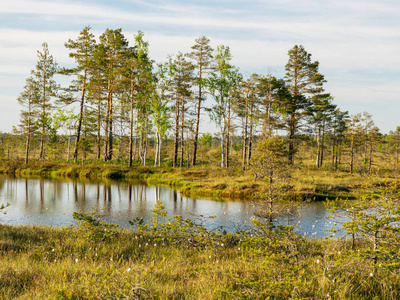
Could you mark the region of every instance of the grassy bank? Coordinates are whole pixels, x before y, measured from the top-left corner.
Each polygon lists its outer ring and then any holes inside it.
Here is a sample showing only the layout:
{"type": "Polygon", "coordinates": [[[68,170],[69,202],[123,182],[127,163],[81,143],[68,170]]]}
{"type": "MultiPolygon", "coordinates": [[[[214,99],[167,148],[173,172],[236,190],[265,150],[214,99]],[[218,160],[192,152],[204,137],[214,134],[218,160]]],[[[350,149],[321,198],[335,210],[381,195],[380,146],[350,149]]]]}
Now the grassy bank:
{"type": "MultiPolygon", "coordinates": [[[[34,161],[26,165],[20,161],[2,161],[0,165],[0,173],[7,174],[13,174],[21,176],[73,177],[94,178],[105,178],[142,179],[153,185],[166,185],[179,190],[185,195],[195,197],[209,197],[221,199],[226,198],[236,198],[240,199],[260,197],[266,186],[265,181],[256,178],[251,171],[244,172],[239,167],[223,168],[212,166],[200,166],[187,169],[164,167],[159,168],[151,166],[145,167],[138,164],[131,167],[117,163],[104,163],[97,161],[81,164],[67,163],[60,161],[46,162],[34,161]]],[[[308,199],[321,200],[338,198],[353,198],[363,192],[366,188],[371,189],[379,185],[379,179],[387,175],[382,173],[378,176],[365,176],[338,171],[334,172],[312,167],[302,166],[290,169],[291,179],[288,188],[288,197],[299,200],[308,199]]]]}
{"type": "Polygon", "coordinates": [[[163,208],[155,208],[155,218],[152,224],[139,226],[137,230],[121,229],[100,221],[95,215],[76,214],[81,226],[66,228],[0,226],[0,299],[290,299],[398,299],[400,295],[400,266],[397,260],[396,246],[386,246],[385,251],[372,252],[367,241],[357,240],[356,249],[351,250],[349,242],[337,240],[318,240],[301,238],[286,228],[271,231],[265,224],[255,222],[251,231],[232,234],[220,232],[208,232],[201,226],[178,217],[163,224],[159,223],[163,208]]]}

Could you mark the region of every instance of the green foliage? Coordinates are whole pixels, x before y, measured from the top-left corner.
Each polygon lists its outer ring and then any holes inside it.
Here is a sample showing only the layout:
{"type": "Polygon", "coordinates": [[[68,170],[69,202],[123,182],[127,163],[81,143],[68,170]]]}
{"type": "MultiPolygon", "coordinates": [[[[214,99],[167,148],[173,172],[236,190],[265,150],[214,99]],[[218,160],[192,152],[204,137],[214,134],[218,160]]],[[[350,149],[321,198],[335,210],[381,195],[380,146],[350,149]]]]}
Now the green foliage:
{"type": "Polygon", "coordinates": [[[319,73],[319,61],[312,62],[310,53],[308,53],[302,45],[296,45],[288,51],[289,60],[285,67],[286,72],[285,77],[286,86],[289,93],[286,97],[280,99],[279,109],[284,112],[284,121],[285,127],[288,133],[288,158],[289,164],[293,164],[294,155],[297,151],[295,144],[295,140],[298,134],[300,121],[303,118],[307,108],[311,107],[310,97],[314,96],[314,99],[318,99],[317,95],[321,95],[324,90],[323,85],[325,81],[324,76],[319,73]]]}
{"type": "Polygon", "coordinates": [[[311,56],[302,45],[296,45],[288,51],[288,61],[285,67],[285,77],[281,80],[270,75],[254,74],[245,78],[232,63],[232,54],[228,46],[220,45],[213,54],[209,38],[203,37],[198,38],[190,53],[179,53],[173,60],[171,55],[164,64],[159,64],[155,74],[149,51],[149,45],[141,31],[134,35],[134,42],[131,46],[120,29],[106,29],[97,42],[89,26],[85,26],[76,39],[70,39],[64,44],[75,63],[73,67],[59,69],[46,44],[38,55],[38,61],[18,100],[22,104],[21,123],[7,148],[16,150],[6,158],[22,157],[20,152],[25,148],[27,162],[29,153],[39,152],[39,159],[45,159],[45,149],[56,159],[69,158],[70,148],[57,130],[62,127],[67,130],[71,140],[71,132],[75,133],[73,155],[76,164],[79,148],[82,153],[82,160],[99,160],[102,155],[105,161],[111,160],[118,152],[118,161],[126,163],[128,154],[130,167],[137,158],[144,166],[148,156],[154,154],[154,164],[161,168],[161,157],[166,164],[179,165],[195,166],[198,152],[203,166],[216,164],[218,154],[223,167],[235,167],[241,159],[245,171],[253,162],[254,147],[260,140],[287,129],[287,158],[290,164],[294,163],[294,154],[299,153],[300,165],[313,159],[315,145],[319,168],[328,157],[327,152],[332,151],[333,170],[345,170],[350,163],[352,174],[354,161],[360,162],[358,171],[370,175],[378,164],[389,169],[385,154],[390,153],[393,159],[391,169],[397,169],[400,153],[398,130],[385,138],[381,136],[368,114],[364,114],[362,130],[352,133],[345,134],[347,126],[351,132],[351,124],[344,121],[346,117],[333,103],[333,97],[323,91],[324,77],[319,71],[319,61],[311,61],[311,56]],[[212,146],[208,136],[198,150],[201,115],[202,110],[206,110],[219,129],[218,136],[212,146]],[[78,114],[68,121],[60,115],[60,120],[53,123],[56,109],[68,110],[67,106],[73,102],[78,114]],[[70,84],[59,95],[59,88],[53,78],[55,74],[72,75],[70,84]],[[308,124],[315,124],[315,133],[310,132],[308,124]],[[168,132],[172,127],[175,131],[172,139],[168,132]],[[207,94],[212,101],[205,101],[207,94]],[[45,147],[48,140],[53,143],[45,147]],[[314,140],[314,133],[317,138],[316,146],[314,140]],[[129,150],[126,145],[129,138],[129,150]]]}
{"type": "Polygon", "coordinates": [[[399,195],[395,183],[391,183],[383,181],[380,189],[375,193],[365,195],[361,197],[356,201],[342,200],[344,201],[329,202],[328,205],[332,211],[345,211],[350,221],[344,223],[343,227],[352,238],[353,249],[355,240],[358,235],[359,236],[371,242],[371,248],[374,251],[383,250],[386,248],[380,249],[380,246],[397,244],[398,233],[400,229],[397,224],[400,220],[400,208],[399,195]]]}
{"type": "Polygon", "coordinates": [[[96,212],[91,212],[90,214],[79,212],[73,212],[73,218],[77,221],[79,226],[79,230],[88,240],[93,241],[103,241],[112,239],[118,235],[116,230],[119,226],[116,224],[109,223],[103,220],[101,220],[102,216],[96,212]]]}
{"type": "Polygon", "coordinates": [[[285,199],[285,190],[287,190],[289,179],[287,172],[286,159],[287,152],[285,146],[284,140],[278,136],[275,136],[263,139],[257,146],[257,152],[255,156],[253,168],[252,168],[255,178],[265,181],[266,187],[259,196],[260,200],[257,204],[258,206],[258,214],[268,219],[271,227],[272,225],[272,219],[278,214],[278,210],[276,206],[276,202],[279,202],[285,199]]]}
{"type": "Polygon", "coordinates": [[[0,213],[6,214],[5,209],[7,207],[11,204],[9,203],[5,203],[7,204],[1,204],[0,207],[0,213]]]}
{"type": "MultiPolygon", "coordinates": [[[[215,232],[208,232],[204,224],[206,220],[214,218],[216,216],[210,216],[206,217],[202,215],[198,216],[194,216],[194,220],[188,218],[184,219],[179,215],[175,215],[170,218],[166,218],[167,214],[165,207],[159,199],[152,210],[152,218],[151,223],[145,224],[143,219],[137,219],[131,222],[131,225],[137,226],[139,232],[144,232],[154,234],[155,240],[156,242],[171,243],[187,243],[198,246],[204,246],[211,241],[212,237],[216,237],[219,230],[215,232]]],[[[216,242],[219,242],[218,238],[216,242]]]]}
{"type": "Polygon", "coordinates": [[[212,137],[211,133],[206,133],[202,134],[199,138],[199,142],[204,145],[208,147],[212,146],[211,145],[212,137]]]}

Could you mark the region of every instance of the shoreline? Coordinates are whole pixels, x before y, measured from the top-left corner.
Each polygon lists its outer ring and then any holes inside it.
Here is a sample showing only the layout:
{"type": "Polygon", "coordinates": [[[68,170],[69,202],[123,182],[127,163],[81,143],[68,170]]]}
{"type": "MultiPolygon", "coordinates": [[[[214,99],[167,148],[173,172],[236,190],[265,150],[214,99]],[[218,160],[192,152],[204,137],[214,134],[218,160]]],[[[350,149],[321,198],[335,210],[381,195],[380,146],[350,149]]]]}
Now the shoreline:
{"type": "MultiPolygon", "coordinates": [[[[214,167],[214,168],[195,167],[190,169],[183,169],[167,167],[144,167],[138,164],[130,167],[120,164],[101,163],[101,162],[81,164],[58,162],[44,162],[36,161],[27,164],[20,162],[15,162],[12,164],[6,164],[0,162],[0,174],[27,177],[33,176],[55,178],[76,178],[99,179],[128,180],[138,180],[146,182],[149,185],[158,185],[167,186],[175,190],[179,190],[182,195],[189,197],[205,197],[220,200],[245,200],[251,198],[262,198],[263,194],[263,190],[266,186],[265,182],[259,180],[255,180],[246,174],[236,173],[232,170],[214,167]],[[213,174],[220,172],[221,176],[217,177],[213,174]]],[[[321,189],[317,186],[313,188],[302,188],[299,190],[291,189],[286,194],[286,199],[290,201],[305,201],[307,200],[318,201],[341,199],[355,199],[359,193],[351,191],[348,187],[339,185],[331,186],[327,185],[321,189]]]]}

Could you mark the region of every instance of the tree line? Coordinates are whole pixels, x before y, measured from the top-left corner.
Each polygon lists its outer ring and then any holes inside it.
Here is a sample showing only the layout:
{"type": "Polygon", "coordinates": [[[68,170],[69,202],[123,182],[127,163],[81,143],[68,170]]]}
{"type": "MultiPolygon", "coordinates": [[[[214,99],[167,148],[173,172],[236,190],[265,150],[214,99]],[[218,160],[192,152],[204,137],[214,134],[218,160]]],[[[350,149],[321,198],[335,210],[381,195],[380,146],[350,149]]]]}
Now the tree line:
{"type": "MultiPolygon", "coordinates": [[[[149,46],[140,30],[134,37],[134,42],[131,46],[120,29],[108,29],[96,40],[88,25],[79,34],[77,38],[68,40],[65,45],[75,63],[74,67],[60,67],[50,53],[47,44],[43,43],[43,49],[37,52],[38,60],[18,98],[22,107],[20,123],[14,130],[14,134],[24,138],[25,162],[28,162],[32,148],[38,148],[38,159],[46,159],[46,150],[60,143],[60,130],[66,133],[67,159],[77,161],[80,154],[83,161],[89,155],[96,159],[107,161],[121,158],[122,153],[130,167],[136,159],[146,166],[150,150],[154,155],[154,165],[161,166],[165,143],[171,143],[171,154],[166,159],[175,167],[189,167],[198,164],[199,141],[209,141],[212,136],[206,132],[201,135],[202,115],[207,114],[218,129],[217,140],[219,144],[220,167],[229,167],[232,160],[231,153],[233,147],[240,148],[240,158],[243,171],[250,165],[255,143],[260,139],[267,139],[278,134],[286,141],[285,155],[289,165],[293,165],[301,140],[308,136],[315,146],[315,162],[317,167],[321,167],[329,152],[333,169],[337,169],[345,154],[351,173],[354,169],[356,152],[362,152],[365,166],[370,173],[373,163],[373,154],[382,136],[368,113],[350,116],[335,105],[333,96],[324,89],[325,79],[319,70],[319,65],[301,45],[296,45],[288,51],[288,58],[283,79],[271,75],[253,74],[246,78],[232,62],[232,55],[229,46],[221,45],[213,49],[208,38],[203,36],[196,39],[190,53],[180,53],[169,56],[164,63],[155,63],[149,56],[149,46]],[[55,81],[55,76],[60,74],[69,78],[70,86],[62,86],[55,81]]],[[[398,129],[390,137],[398,155],[398,129]]]]}

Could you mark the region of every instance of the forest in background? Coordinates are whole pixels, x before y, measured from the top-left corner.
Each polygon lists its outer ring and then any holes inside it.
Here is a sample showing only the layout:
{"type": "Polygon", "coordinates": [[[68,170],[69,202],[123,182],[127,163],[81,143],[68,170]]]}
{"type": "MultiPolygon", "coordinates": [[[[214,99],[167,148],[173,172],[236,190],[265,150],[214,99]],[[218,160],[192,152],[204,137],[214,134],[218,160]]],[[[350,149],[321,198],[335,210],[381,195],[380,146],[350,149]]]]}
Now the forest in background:
{"type": "Polygon", "coordinates": [[[241,166],[242,170],[247,170],[252,163],[258,142],[278,135],[284,144],[277,154],[285,157],[288,165],[312,159],[317,167],[328,166],[332,169],[370,174],[374,167],[397,170],[400,144],[399,128],[387,135],[381,135],[370,114],[366,112],[350,115],[335,105],[333,96],[324,89],[325,78],[319,71],[319,62],[312,60],[311,55],[299,44],[289,50],[284,78],[277,78],[269,74],[256,74],[246,77],[231,62],[232,55],[228,46],[220,45],[214,50],[210,45],[210,40],[203,36],[195,40],[191,53],[180,53],[167,57],[165,62],[156,64],[149,56],[148,45],[140,31],[134,36],[134,46],[129,44],[121,29],[112,30],[108,29],[96,40],[89,27],[85,27],[75,40],[71,39],[64,44],[76,65],[68,68],[59,66],[49,51],[47,44],[43,43],[43,50],[37,52],[38,60],[17,100],[21,105],[21,119],[12,132],[1,134],[0,157],[8,159],[60,160],[73,161],[95,160],[124,162],[130,167],[135,160],[144,166],[150,163],[156,166],[190,167],[199,164],[213,164],[226,168],[232,165],[241,166]],[[206,131],[207,126],[202,119],[206,113],[217,130],[214,134],[206,131]],[[71,85],[63,86],[56,82],[55,77],[60,75],[67,78],[71,85]]]}
{"type": "MultiPolygon", "coordinates": [[[[302,46],[296,45],[288,51],[285,78],[276,78],[268,74],[254,74],[246,78],[231,62],[229,46],[222,45],[213,50],[207,37],[197,38],[189,54],[178,53],[159,65],[150,59],[143,33],[139,31],[130,47],[121,30],[106,30],[97,40],[86,26],[76,39],[65,42],[75,63],[74,67],[59,67],[45,43],[38,53],[38,60],[18,99],[21,106],[21,118],[12,133],[0,133],[0,173],[79,176],[125,177],[144,178],[151,184],[168,184],[181,190],[182,194],[208,196],[242,196],[257,203],[257,216],[249,229],[233,233],[206,230],[203,215],[193,221],[179,216],[167,220],[165,207],[159,200],[152,211],[153,219],[148,224],[139,219],[135,230],[127,230],[106,222],[96,213],[74,212],[77,225],[64,228],[0,225],[0,298],[9,299],[41,298],[84,299],[111,298],[178,299],[191,298],[214,299],[284,299],[288,298],[347,299],[399,299],[399,226],[400,216],[398,170],[400,144],[400,127],[388,134],[382,135],[368,112],[350,115],[336,106],[332,95],[324,89],[325,78],[319,71],[319,65],[302,46]],[[274,217],[283,212],[294,215],[310,200],[325,200],[327,192],[333,197],[325,202],[331,213],[346,214],[349,219],[342,224],[344,238],[311,239],[295,234],[295,227],[276,224],[274,217]],[[207,114],[217,129],[215,133],[207,132],[203,118],[207,114]],[[66,87],[55,81],[61,75],[72,83],[66,87]]],[[[7,211],[7,204],[1,204],[0,214],[7,211]]]]}

